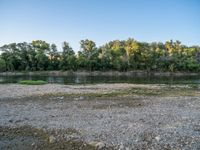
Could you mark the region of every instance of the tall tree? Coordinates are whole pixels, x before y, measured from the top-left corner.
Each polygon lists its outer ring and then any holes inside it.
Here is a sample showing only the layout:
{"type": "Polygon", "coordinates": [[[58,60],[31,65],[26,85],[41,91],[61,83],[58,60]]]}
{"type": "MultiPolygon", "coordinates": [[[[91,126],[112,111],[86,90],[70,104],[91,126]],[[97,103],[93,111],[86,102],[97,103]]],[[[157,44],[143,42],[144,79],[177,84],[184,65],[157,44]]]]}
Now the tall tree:
{"type": "Polygon", "coordinates": [[[133,39],[129,38],[129,39],[125,41],[125,48],[128,60],[128,64],[130,68],[135,69],[137,68],[137,59],[139,51],[139,43],[133,39]]]}
{"type": "Polygon", "coordinates": [[[49,54],[48,52],[49,58],[49,63],[50,61],[48,69],[51,70],[59,70],[60,68],[59,69],[60,65],[59,67],[60,61],[60,59],[61,57],[57,49],[57,46],[55,44],[51,44],[50,47],[49,54]]]}
{"type": "Polygon", "coordinates": [[[50,45],[44,41],[38,40],[35,41],[34,42],[33,40],[32,45],[36,52],[36,56],[35,57],[37,61],[37,70],[46,70],[48,67],[49,62],[48,55],[47,55],[50,49],[50,45]]]}
{"type": "Polygon", "coordinates": [[[79,66],[84,67],[85,67],[89,70],[91,71],[97,69],[98,67],[98,55],[99,51],[96,46],[95,42],[94,42],[90,40],[86,39],[87,40],[81,40],[80,43],[81,51],[78,52],[78,57],[80,60],[79,62],[79,66]]]}
{"type": "Polygon", "coordinates": [[[75,70],[77,69],[77,65],[75,53],[72,48],[72,46],[71,48],[67,42],[63,42],[63,48],[62,46],[63,50],[61,60],[61,69],[64,70],[75,70]]]}

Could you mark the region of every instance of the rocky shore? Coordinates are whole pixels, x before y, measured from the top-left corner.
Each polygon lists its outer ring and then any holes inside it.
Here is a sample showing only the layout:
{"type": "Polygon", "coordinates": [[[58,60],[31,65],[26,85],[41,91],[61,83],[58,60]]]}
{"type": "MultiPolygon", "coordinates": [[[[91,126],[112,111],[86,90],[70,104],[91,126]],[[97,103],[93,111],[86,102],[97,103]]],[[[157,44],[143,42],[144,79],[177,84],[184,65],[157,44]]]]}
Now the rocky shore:
{"type": "Polygon", "coordinates": [[[115,91],[128,89],[133,87],[136,88],[141,88],[139,87],[148,88],[158,88],[160,87],[156,85],[152,85],[132,84],[104,84],[84,85],[67,85],[55,84],[35,85],[29,85],[11,84],[0,84],[0,98],[7,98],[5,97],[12,98],[17,98],[31,96],[37,95],[54,94],[65,94],[92,93],[111,93],[115,91]]]}
{"type": "Polygon", "coordinates": [[[73,86],[51,84],[36,86],[32,86],[12,84],[0,85],[0,115],[0,149],[46,149],[80,149],[84,150],[101,149],[115,149],[119,150],[144,149],[196,149],[200,149],[200,94],[199,89],[194,89],[187,86],[173,86],[169,87],[165,85],[154,85],[114,84],[81,85],[73,86]]]}

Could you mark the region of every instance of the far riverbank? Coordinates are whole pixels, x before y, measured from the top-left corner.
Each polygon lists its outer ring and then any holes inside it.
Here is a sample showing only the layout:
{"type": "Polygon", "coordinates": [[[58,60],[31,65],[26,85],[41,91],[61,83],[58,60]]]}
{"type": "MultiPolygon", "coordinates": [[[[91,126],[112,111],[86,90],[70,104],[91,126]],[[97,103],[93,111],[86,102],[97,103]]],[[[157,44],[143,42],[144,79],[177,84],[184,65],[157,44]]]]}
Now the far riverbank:
{"type": "Polygon", "coordinates": [[[89,76],[100,76],[98,75],[105,76],[195,76],[200,75],[200,72],[156,72],[138,71],[129,71],[125,72],[113,71],[104,71],[106,72],[100,71],[91,71],[93,72],[87,71],[32,71],[28,72],[22,71],[20,72],[0,72],[0,75],[3,76],[21,75],[39,75],[56,76],[65,76],[72,75],[89,76]]]}

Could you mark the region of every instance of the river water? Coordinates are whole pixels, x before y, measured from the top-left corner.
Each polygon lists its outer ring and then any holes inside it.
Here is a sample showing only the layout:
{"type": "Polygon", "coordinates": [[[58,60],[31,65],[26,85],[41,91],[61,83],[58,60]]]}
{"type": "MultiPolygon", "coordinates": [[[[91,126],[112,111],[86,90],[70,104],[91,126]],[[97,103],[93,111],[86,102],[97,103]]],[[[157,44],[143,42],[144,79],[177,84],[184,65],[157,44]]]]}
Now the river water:
{"type": "Polygon", "coordinates": [[[0,82],[1,84],[10,83],[16,83],[20,81],[21,80],[43,80],[48,82],[49,83],[68,84],[87,84],[106,83],[128,83],[147,84],[200,84],[200,76],[152,76],[101,76],[103,75],[97,76],[87,76],[80,75],[60,76],[56,76],[32,75],[13,75],[11,76],[0,76],[0,82]]]}

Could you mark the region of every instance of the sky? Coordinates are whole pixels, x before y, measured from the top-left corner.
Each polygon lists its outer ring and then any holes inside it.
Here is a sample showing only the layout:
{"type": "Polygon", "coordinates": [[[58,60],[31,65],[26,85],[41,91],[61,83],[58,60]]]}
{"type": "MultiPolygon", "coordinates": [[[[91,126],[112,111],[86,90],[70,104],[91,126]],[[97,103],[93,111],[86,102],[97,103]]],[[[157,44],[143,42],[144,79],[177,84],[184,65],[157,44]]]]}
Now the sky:
{"type": "Polygon", "coordinates": [[[85,39],[90,39],[96,42],[97,46],[102,45],[109,41],[118,39],[119,40],[124,40],[130,37],[139,41],[150,42],[159,41],[164,42],[171,39],[175,40],[179,40],[184,44],[189,46],[194,45],[200,45],[200,0],[0,0],[0,46],[14,42],[30,42],[33,40],[44,40],[50,43],[56,43],[61,49],[61,43],[64,41],[68,41],[75,51],[78,51],[80,46],[79,41],[85,39]]]}

